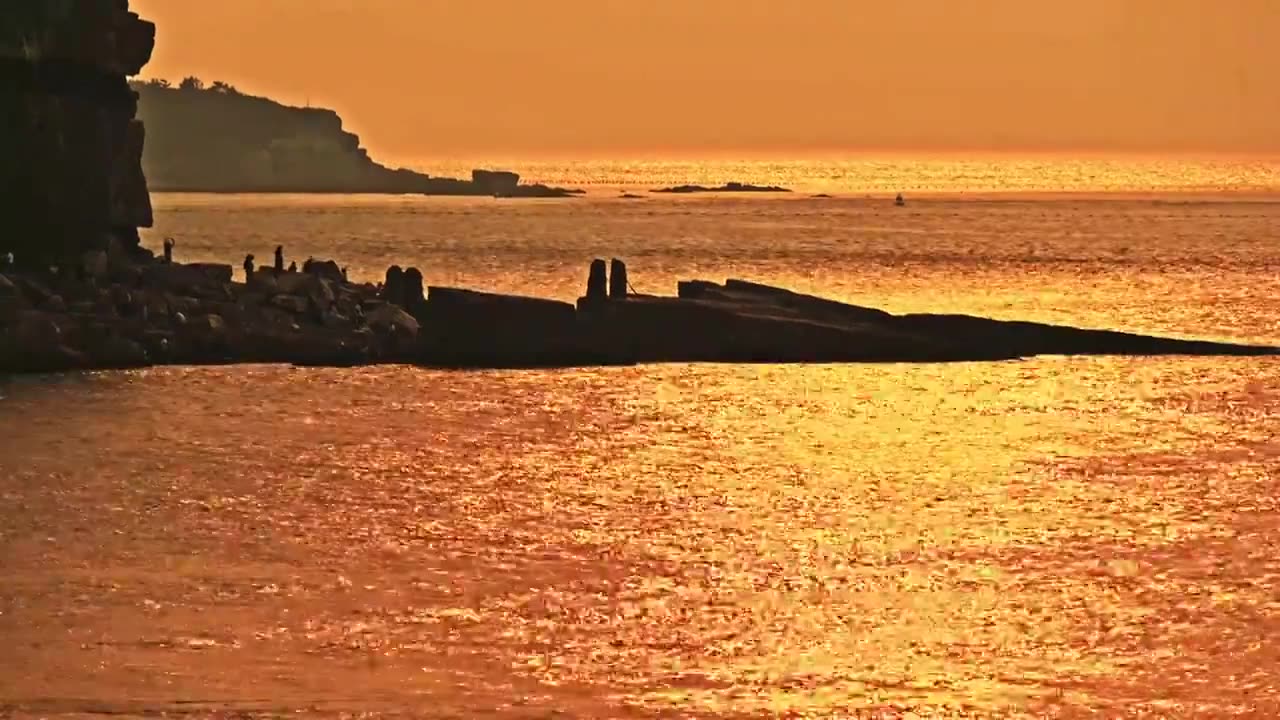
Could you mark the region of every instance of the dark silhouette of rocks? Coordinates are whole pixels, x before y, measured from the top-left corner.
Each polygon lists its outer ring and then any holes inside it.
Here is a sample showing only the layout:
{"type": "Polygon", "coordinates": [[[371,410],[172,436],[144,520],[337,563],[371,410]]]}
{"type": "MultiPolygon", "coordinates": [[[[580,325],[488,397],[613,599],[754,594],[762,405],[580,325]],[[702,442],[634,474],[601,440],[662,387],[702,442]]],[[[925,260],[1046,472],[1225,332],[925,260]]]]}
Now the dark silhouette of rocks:
{"type": "Polygon", "coordinates": [[[652,190],[653,193],[680,194],[707,193],[788,193],[793,191],[789,189],[777,186],[760,186],[735,182],[730,182],[718,187],[708,187],[697,185],[683,185],[672,187],[652,190]]]}
{"type": "Polygon", "coordinates": [[[581,301],[589,303],[597,303],[606,301],[608,297],[608,269],[606,263],[603,259],[594,259],[590,265],[586,293],[581,301]]]}
{"type": "MultiPolygon", "coordinates": [[[[519,367],[671,362],[898,362],[1004,360],[1040,354],[1276,355],[1278,348],[1183,340],[955,315],[896,315],[742,280],[679,282],[675,298],[632,294],[624,262],[592,261],[585,296],[577,303],[430,286],[417,268],[389,267],[382,287],[348,282],[345,270],[332,260],[308,259],[300,272],[284,272],[281,247],[272,267],[257,269],[251,253],[243,258],[244,282],[235,282],[231,265],[174,263],[170,245],[161,260],[138,246],[138,228],[151,224],[151,208],[139,163],[144,136],[124,77],[137,72],[151,55],[155,28],[128,12],[128,0],[7,0],[0,8],[0,118],[0,216],[0,372],[47,372],[154,365],[283,362],[306,365],[349,365],[388,362],[457,367],[519,367]]],[[[178,93],[185,120],[159,134],[162,158],[180,163],[161,172],[180,179],[186,151],[195,172],[192,189],[417,192],[530,196],[568,191],[521,185],[513,172],[479,171],[467,182],[386,169],[371,162],[334,113],[283,107],[190,77],[177,90],[150,83],[147,91],[172,99],[178,93]],[[272,173],[239,175],[231,167],[262,150],[266,141],[272,173]],[[229,164],[204,166],[220,157],[229,164]]],[[[667,192],[776,192],[784,190],[731,183],[715,190],[686,185],[667,192]]]]}
{"type": "Polygon", "coordinates": [[[269,99],[244,94],[224,83],[205,84],[191,77],[176,88],[161,80],[134,83],[140,117],[147,123],[148,135],[143,161],[152,190],[180,192],[267,192],[462,195],[510,197],[569,197],[579,192],[540,184],[520,185],[517,174],[498,170],[474,170],[470,180],[436,177],[406,169],[392,169],[375,162],[361,145],[359,137],[343,129],[343,121],[332,109],[288,107],[269,99]]]}
{"type": "Polygon", "coordinates": [[[380,296],[386,302],[399,305],[403,303],[404,272],[402,268],[397,265],[392,265],[386,271],[383,285],[381,289],[380,296]]]}
{"type": "Polygon", "coordinates": [[[566,302],[445,287],[424,288],[420,270],[389,267],[383,287],[341,281],[336,262],[312,260],[305,272],[277,273],[274,267],[255,269],[246,257],[247,283],[233,281],[231,265],[95,261],[89,271],[12,270],[0,275],[0,372],[41,372],[167,364],[217,364],[237,362],[285,362],[309,365],[345,365],[390,362],[456,367],[520,367],[675,362],[910,362],[1007,360],[1042,354],[1193,355],[1276,355],[1278,348],[1160,338],[1124,333],[954,315],[915,314],[902,316],[740,280],[680,282],[675,298],[633,294],[623,262],[592,262],[587,294],[576,307],[566,302]]]}
{"type": "Polygon", "coordinates": [[[330,260],[318,260],[311,258],[304,263],[303,272],[319,277],[333,283],[340,283],[346,281],[342,270],[336,261],[330,260]]]}
{"type": "Polygon", "coordinates": [[[609,287],[609,300],[622,300],[627,298],[629,285],[626,266],[624,262],[618,259],[613,259],[610,264],[609,287]]]}
{"type": "Polygon", "coordinates": [[[644,199],[644,196],[627,192],[625,192],[619,195],[619,199],[644,199]]]}
{"type": "Polygon", "coordinates": [[[0,254],[13,252],[18,266],[31,267],[77,256],[82,251],[92,249],[137,253],[137,228],[152,226],[152,209],[141,164],[144,140],[143,124],[135,120],[137,104],[125,78],[138,73],[149,60],[155,43],[155,26],[128,11],[128,0],[88,0],[72,3],[43,0],[4,0],[0,5],[0,254]]]}
{"type": "Polygon", "coordinates": [[[424,278],[421,272],[415,267],[410,267],[404,271],[401,294],[397,304],[413,315],[417,315],[425,301],[424,278]]]}

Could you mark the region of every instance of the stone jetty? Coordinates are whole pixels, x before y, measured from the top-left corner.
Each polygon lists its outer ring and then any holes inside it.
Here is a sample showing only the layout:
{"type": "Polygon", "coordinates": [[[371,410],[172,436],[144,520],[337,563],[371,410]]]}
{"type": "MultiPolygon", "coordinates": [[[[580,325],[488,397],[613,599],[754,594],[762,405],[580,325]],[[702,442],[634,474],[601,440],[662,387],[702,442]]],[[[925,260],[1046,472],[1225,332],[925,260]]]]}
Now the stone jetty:
{"type": "Polygon", "coordinates": [[[943,314],[898,315],[742,280],[680,282],[673,297],[631,294],[624,262],[597,260],[590,264],[585,294],[576,303],[424,284],[424,274],[416,268],[389,267],[383,284],[349,283],[336,261],[308,261],[297,273],[260,267],[241,282],[230,265],[169,263],[122,249],[109,253],[88,250],[77,264],[39,270],[7,268],[0,276],[0,373],[33,373],[175,364],[283,363],[329,366],[393,363],[460,368],[562,367],[670,362],[794,363],[996,361],[1048,355],[1276,355],[1278,348],[1162,338],[1127,333],[943,314]]]}

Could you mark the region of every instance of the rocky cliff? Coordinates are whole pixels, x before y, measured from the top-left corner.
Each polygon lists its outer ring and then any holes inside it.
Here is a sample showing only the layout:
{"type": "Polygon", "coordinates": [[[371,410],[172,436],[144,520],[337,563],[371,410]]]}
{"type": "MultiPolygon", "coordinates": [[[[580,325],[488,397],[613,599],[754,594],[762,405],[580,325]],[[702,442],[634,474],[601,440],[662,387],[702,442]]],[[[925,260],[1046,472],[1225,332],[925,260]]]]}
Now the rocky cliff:
{"type": "Polygon", "coordinates": [[[190,77],[175,87],[164,81],[136,82],[133,86],[139,97],[139,112],[149,131],[143,163],[153,190],[180,192],[252,192],[375,193],[453,195],[496,195],[514,197],[555,197],[573,194],[569,191],[540,185],[518,185],[519,177],[513,173],[477,171],[470,180],[435,177],[405,169],[392,169],[373,160],[356,135],[345,130],[340,115],[329,109],[291,107],[266,98],[244,94],[220,81],[207,86],[190,77]]]}
{"type": "Polygon", "coordinates": [[[76,256],[85,250],[137,246],[137,228],[152,225],[152,211],[141,163],[145,136],[143,125],[135,119],[137,102],[126,78],[139,72],[150,59],[155,40],[155,26],[129,11],[128,0],[5,0],[0,3],[0,159],[0,253],[12,252],[19,263],[36,263],[76,256]]]}

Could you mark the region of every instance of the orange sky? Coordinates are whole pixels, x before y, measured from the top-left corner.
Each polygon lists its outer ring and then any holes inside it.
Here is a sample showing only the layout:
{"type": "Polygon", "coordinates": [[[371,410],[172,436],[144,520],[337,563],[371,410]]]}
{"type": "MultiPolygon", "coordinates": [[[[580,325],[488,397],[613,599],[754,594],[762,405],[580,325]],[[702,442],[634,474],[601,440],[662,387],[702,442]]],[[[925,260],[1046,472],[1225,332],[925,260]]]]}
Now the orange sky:
{"type": "Polygon", "coordinates": [[[441,0],[132,0],[132,8],[159,25],[158,48],[145,76],[175,78],[191,73],[289,102],[335,107],[376,157],[392,160],[487,156],[612,156],[636,154],[810,154],[823,151],[930,150],[1280,152],[1280,5],[1277,0],[441,0]]]}

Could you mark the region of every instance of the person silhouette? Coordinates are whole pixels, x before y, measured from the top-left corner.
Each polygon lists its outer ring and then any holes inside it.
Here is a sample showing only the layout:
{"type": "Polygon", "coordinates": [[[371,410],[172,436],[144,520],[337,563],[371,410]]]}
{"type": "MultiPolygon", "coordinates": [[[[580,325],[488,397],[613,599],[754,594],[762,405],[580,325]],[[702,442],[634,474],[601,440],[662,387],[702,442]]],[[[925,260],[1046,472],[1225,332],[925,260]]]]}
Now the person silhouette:
{"type": "Polygon", "coordinates": [[[252,277],[254,270],[254,255],[248,254],[245,258],[243,266],[246,278],[245,277],[246,285],[252,281],[252,277]]]}
{"type": "Polygon", "coordinates": [[[895,205],[900,207],[905,205],[905,198],[900,192],[896,197],[895,201],[895,205]]]}
{"type": "Polygon", "coordinates": [[[172,263],[173,259],[173,251],[176,244],[173,238],[167,236],[163,243],[163,254],[165,263],[172,263]]]}
{"type": "Polygon", "coordinates": [[[277,274],[284,272],[284,260],[283,247],[282,245],[278,245],[274,252],[274,269],[277,274]]]}
{"type": "Polygon", "coordinates": [[[290,263],[288,270],[288,272],[292,273],[296,273],[298,269],[296,261],[290,263]]]}

